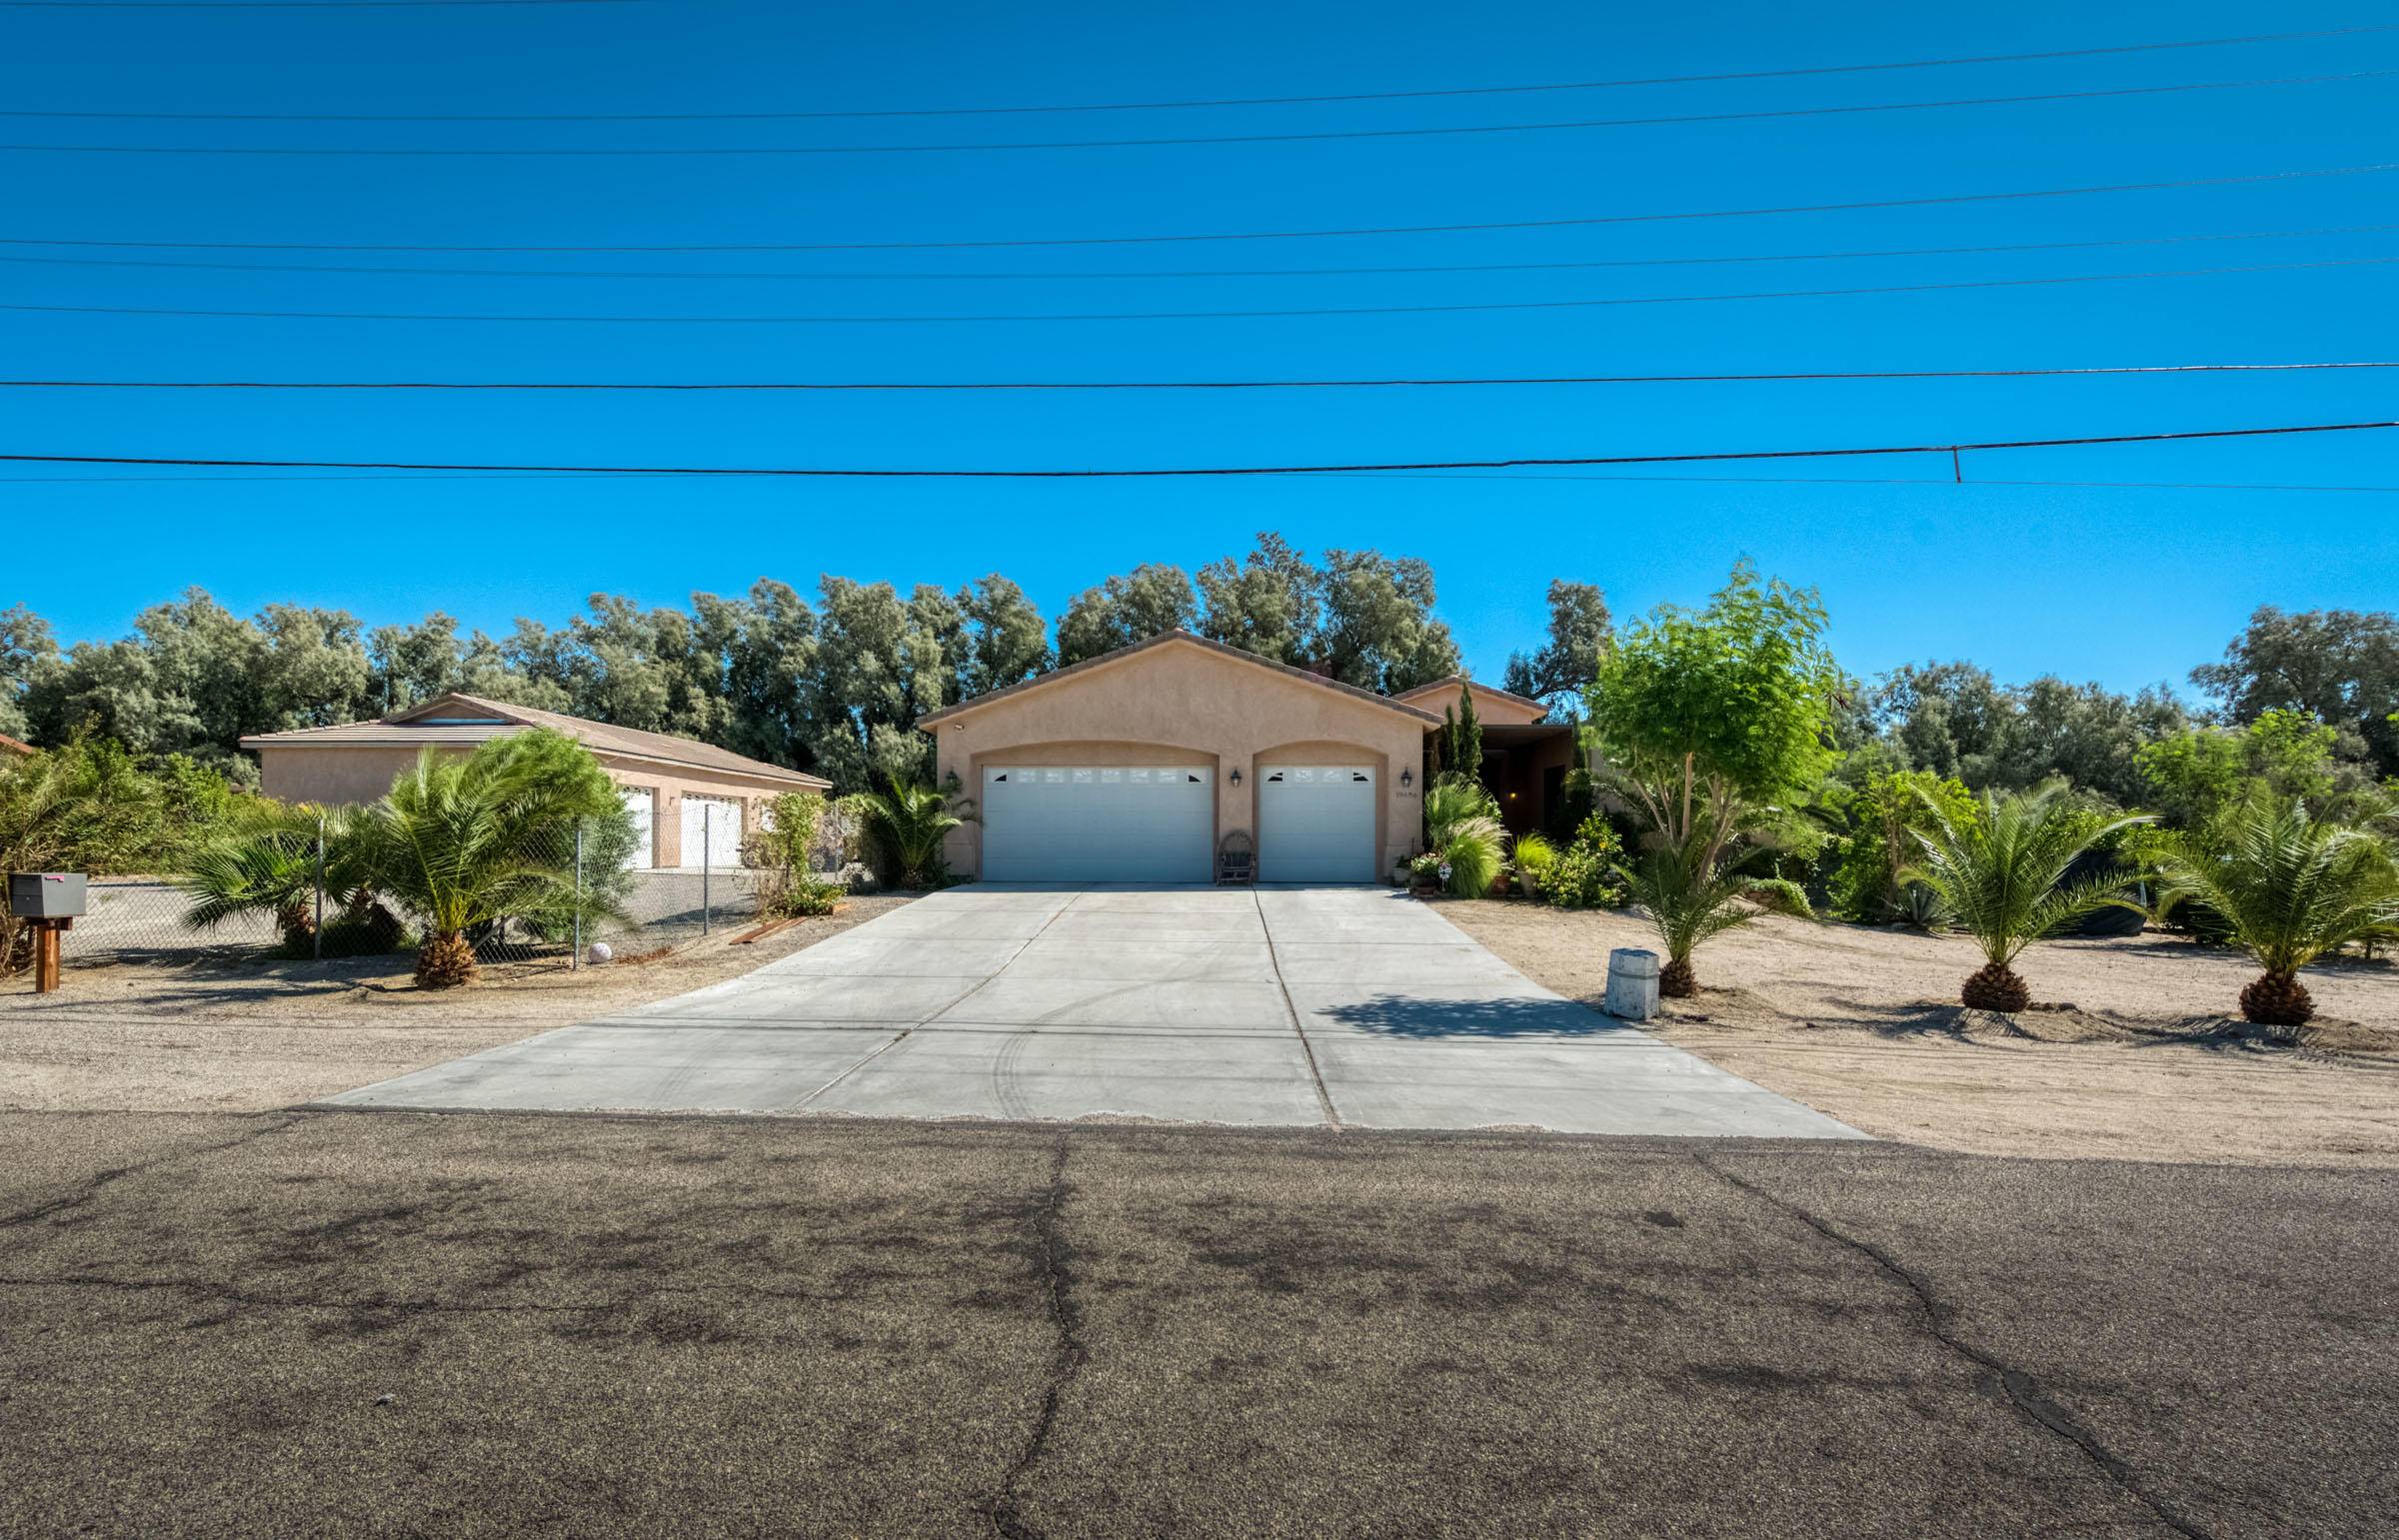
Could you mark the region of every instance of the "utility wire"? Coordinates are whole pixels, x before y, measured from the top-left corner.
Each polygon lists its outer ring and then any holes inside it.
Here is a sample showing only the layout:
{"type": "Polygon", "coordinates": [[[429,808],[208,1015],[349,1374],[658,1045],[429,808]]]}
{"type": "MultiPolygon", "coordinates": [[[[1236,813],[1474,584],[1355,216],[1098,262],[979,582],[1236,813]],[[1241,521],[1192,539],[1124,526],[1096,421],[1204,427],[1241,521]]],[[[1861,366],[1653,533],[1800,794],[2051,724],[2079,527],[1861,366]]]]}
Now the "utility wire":
{"type": "MultiPolygon", "coordinates": [[[[1688,84],[1732,82],[2029,62],[2315,40],[2392,32],[2399,24],[2371,24],[2336,28],[2010,53],[1762,70],[1479,87],[1458,87],[1357,93],[1106,103],[865,110],[668,113],[465,114],[373,114],[0,110],[0,118],[279,122],[677,122],[851,120],[1068,114],[1329,104],[1571,92],[1688,84]]],[[[530,3],[526,0],[441,0],[445,3],[530,3]]]]}
{"type": "Polygon", "coordinates": [[[1809,449],[1579,457],[1520,457],[1486,460],[1124,469],[767,468],[453,463],[115,456],[0,453],[0,463],[307,470],[589,474],[713,478],[730,477],[955,480],[1071,480],[1200,478],[1479,470],[1764,461],[1768,462],[1924,455],[1959,456],[1965,453],[2330,434],[2399,428],[2399,421],[2352,422],[2017,440],[1809,449]]]}
{"type": "Polygon", "coordinates": [[[420,243],[330,243],[130,240],[96,238],[0,237],[4,247],[106,247],[122,249],[441,253],[446,254],[666,254],[1003,249],[1147,245],[1400,236],[1569,228],[1866,211],[2191,189],[2386,174],[2399,170],[2397,162],[2154,181],[1777,206],[1492,222],[1162,235],[920,241],[641,245],[443,245],[420,243]]]}
{"type": "Polygon", "coordinates": [[[637,325],[916,325],[1014,323],[1135,322],[1554,311],[1661,305],[1682,305],[1983,290],[2384,266],[2399,262],[2399,257],[2372,257],[2173,270],[1738,293],[1450,304],[1198,311],[958,314],[954,315],[747,315],[735,316],[348,312],[57,305],[0,304],[0,312],[240,319],[286,319],[482,323],[637,325]]]}
{"type": "MultiPolygon", "coordinates": [[[[1322,479],[1389,481],[1464,481],[1514,483],[1730,484],[1800,486],[1948,486],[2073,489],[2253,491],[2302,493],[2399,494],[2399,485],[2350,485],[2023,480],[1978,478],[1964,483],[1953,477],[1901,478],[1594,475],[1523,475],[1326,473],[1322,479]]],[[[448,482],[619,481],[674,478],[626,474],[613,477],[593,474],[394,474],[343,475],[55,476],[0,477],[0,485],[261,484],[448,482]]]]}
{"type": "Polygon", "coordinates": [[[1330,379],[1139,381],[800,382],[535,382],[188,381],[61,379],[0,379],[0,389],[239,391],[572,392],[985,392],[1211,391],[1368,388],[1518,387],[1751,383],[1809,383],[2366,371],[2399,369],[2399,360],[1994,368],[1985,369],[1493,377],[1403,377],[1330,379]]]}
{"type": "Polygon", "coordinates": [[[0,263],[48,266],[470,278],[690,279],[906,282],[951,281],[1183,280],[1232,278],[1296,278],[1675,268],[2111,249],[2376,234],[2399,230],[2399,223],[1966,246],[1547,262],[1252,269],[992,271],[883,271],[530,269],[237,262],[106,257],[46,257],[0,253],[0,263]]]}
{"type": "Polygon", "coordinates": [[[1181,147],[1404,139],[1747,122],[2112,99],[2363,81],[2399,75],[2399,68],[1965,98],[1604,119],[1110,139],[851,145],[563,148],[549,147],[369,147],[0,143],[0,152],[138,156],[322,158],[644,158],[811,157],[1181,147]]]}

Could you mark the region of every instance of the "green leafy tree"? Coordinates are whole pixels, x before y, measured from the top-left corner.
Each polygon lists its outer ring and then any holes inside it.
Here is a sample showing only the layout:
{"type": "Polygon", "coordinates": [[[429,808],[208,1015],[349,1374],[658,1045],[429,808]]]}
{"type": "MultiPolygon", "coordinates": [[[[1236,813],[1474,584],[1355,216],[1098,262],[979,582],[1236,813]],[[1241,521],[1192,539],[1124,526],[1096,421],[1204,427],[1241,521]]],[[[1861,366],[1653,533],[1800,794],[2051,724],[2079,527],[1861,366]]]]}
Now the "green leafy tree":
{"type": "Polygon", "coordinates": [[[811,684],[817,667],[818,633],[815,612],[793,588],[780,582],[760,580],[743,599],[727,599],[707,594],[694,595],[695,610],[706,647],[721,661],[720,688],[728,708],[719,744],[735,752],[776,764],[799,767],[813,764],[808,748],[815,736],[815,693],[811,684]]]}
{"type": "Polygon", "coordinates": [[[1981,815],[1974,795],[1961,781],[1925,770],[1869,773],[1862,785],[1834,796],[1847,831],[1837,839],[1836,861],[1825,886],[1835,914],[1854,920],[1876,920],[1913,913],[1904,899],[1910,872],[1919,859],[1917,836],[1932,831],[1942,818],[1959,829],[1973,825],[1981,815]]]}
{"type": "Polygon", "coordinates": [[[2105,906],[2139,907],[2124,895],[2135,879],[2127,872],[2066,886],[2067,871],[2086,851],[2148,818],[2136,817],[2100,822],[2067,799],[2055,784],[2029,792],[2004,795],[1986,791],[1980,817],[1957,821],[1936,794],[1921,793],[1930,827],[1913,833],[1922,854],[1919,876],[1940,898],[1954,925],[1971,936],[1984,953],[1985,965],[1965,981],[1960,996],[1967,1007],[2013,1013],[2030,1004],[2029,987],[2011,966],[2028,945],[2105,906]]]}
{"type": "Polygon", "coordinates": [[[438,611],[413,624],[381,626],[368,635],[367,650],[370,669],[368,692],[371,709],[380,714],[392,714],[462,687],[461,648],[457,619],[438,611]]]}
{"type": "Polygon", "coordinates": [[[1018,584],[995,572],[959,590],[955,599],[965,627],[964,647],[959,662],[959,699],[971,698],[1019,684],[1048,670],[1051,660],[1046,621],[1018,584]]]}
{"type": "Polygon", "coordinates": [[[589,907],[589,893],[578,891],[573,866],[573,834],[578,821],[626,817],[619,790],[589,751],[563,735],[537,730],[495,740],[462,757],[428,748],[413,768],[399,775],[386,797],[354,814],[360,861],[374,888],[417,916],[425,928],[415,973],[420,987],[444,988],[472,981],[478,970],[468,930],[516,915],[555,915],[589,907]]]}
{"type": "Polygon", "coordinates": [[[2313,1017],[2313,999],[2297,977],[2301,968],[2342,946],[2399,925],[2399,866],[2385,842],[2363,830],[2313,818],[2301,804],[2255,796],[2208,826],[2161,833],[2148,846],[2164,877],[2156,897],[2160,912],[2189,899],[2211,908],[2263,971],[2242,990],[2238,1003],[2245,1019],[2262,1024],[2297,1027],[2313,1017]]]}
{"type": "Polygon", "coordinates": [[[1821,638],[1826,618],[1815,593],[1760,579],[1743,563],[1703,611],[1662,606],[1626,630],[1603,655],[1586,698],[1600,748],[1625,795],[1699,892],[1714,882],[1722,856],[1744,821],[1757,807],[1802,798],[1833,762],[1827,728],[1839,675],[1821,638]]]}
{"type": "Polygon", "coordinates": [[[1310,651],[1312,663],[1338,682],[1386,694],[1399,693],[1461,672],[1461,658],[1447,626],[1431,614],[1436,594],[1431,566],[1416,558],[1387,558],[1374,551],[1326,550],[1321,563],[1320,624],[1310,651]]]}
{"type": "Polygon", "coordinates": [[[1059,624],[1057,655],[1061,667],[1073,665],[1173,630],[1192,630],[1197,624],[1198,600],[1190,578],[1179,566],[1146,563],[1127,576],[1113,576],[1078,595],[1059,624]]]}
{"type": "Polygon", "coordinates": [[[2201,727],[2188,729],[2143,747],[2137,760],[2147,790],[2146,800],[2170,826],[2195,827],[2210,822],[2254,794],[2263,793],[2280,802],[2303,800],[2318,817],[2335,813],[2367,787],[2363,766],[2340,755],[2340,731],[2299,712],[2271,710],[2240,728],[2201,727]]]}
{"type": "Polygon", "coordinates": [[[21,603],[0,611],[0,735],[29,741],[35,733],[25,706],[28,696],[60,666],[60,657],[50,625],[21,603]]]}
{"type": "Polygon", "coordinates": [[[2215,700],[2232,724],[2247,724],[2274,710],[2301,713],[2360,738],[2377,776],[2399,776],[2399,613],[2337,610],[2291,613],[2266,605],[2253,613],[2246,628],[2228,647],[2223,661],[2193,670],[2192,682],[2215,700]]]}
{"type": "Polygon", "coordinates": [[[1197,574],[1199,592],[1204,606],[1200,635],[1282,664],[1300,665],[1310,659],[1320,623],[1322,574],[1278,534],[1263,532],[1246,558],[1237,563],[1229,556],[1201,567],[1197,574]]]}
{"type": "Polygon", "coordinates": [[[1595,679],[1601,653],[1611,633],[1611,614],[1600,586],[1559,579],[1551,581],[1547,593],[1548,620],[1546,641],[1531,654],[1514,653],[1507,663],[1502,687],[1512,694],[1558,704],[1574,704],[1595,679]]]}

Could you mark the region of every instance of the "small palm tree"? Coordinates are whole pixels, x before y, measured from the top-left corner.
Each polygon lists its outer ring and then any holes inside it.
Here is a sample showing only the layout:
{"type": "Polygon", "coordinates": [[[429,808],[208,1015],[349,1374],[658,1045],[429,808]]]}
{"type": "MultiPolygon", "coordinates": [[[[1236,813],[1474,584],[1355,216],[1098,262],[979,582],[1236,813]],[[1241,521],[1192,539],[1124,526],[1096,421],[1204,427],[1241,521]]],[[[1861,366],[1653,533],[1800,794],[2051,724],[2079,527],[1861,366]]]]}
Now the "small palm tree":
{"type": "Polygon", "coordinates": [[[593,911],[592,894],[577,891],[573,873],[573,833],[578,819],[625,816],[620,794],[591,753],[561,734],[537,731],[493,741],[462,757],[427,749],[413,768],[400,775],[385,798],[355,814],[355,834],[362,860],[377,888],[417,914],[425,926],[415,974],[420,987],[439,988],[470,982],[478,971],[468,929],[515,914],[593,911]]]}
{"type": "Polygon", "coordinates": [[[907,780],[893,780],[890,793],[859,792],[854,800],[869,830],[881,842],[895,864],[901,887],[926,886],[946,869],[942,850],[948,833],[967,820],[952,809],[947,797],[934,787],[907,780]]]}
{"type": "MultiPolygon", "coordinates": [[[[316,929],[315,902],[319,872],[319,840],[322,827],[329,863],[339,867],[344,846],[342,818],[313,805],[264,802],[245,807],[229,830],[192,853],[177,883],[190,902],[183,923],[194,930],[211,928],[239,915],[270,915],[290,954],[305,954],[316,929]]],[[[327,873],[329,887],[346,900],[339,869],[327,873]]]]}
{"type": "Polygon", "coordinates": [[[2300,1026],[2313,1015],[2313,1000],[2296,975],[2309,961],[2399,922],[2399,866],[2386,844],[2365,830],[2311,818],[2302,805],[2253,801],[2236,808],[2211,828],[2159,835],[2154,849],[2163,877],[2158,900],[2161,909],[2192,898],[2214,910],[2263,970],[2238,997],[2242,1015],[2253,1023],[2300,1026]]]}
{"type": "Polygon", "coordinates": [[[1659,994],[1668,997],[1686,997],[1697,993],[1697,978],[1690,956],[1700,943],[1718,934],[1750,923],[1758,912],[1740,901],[1745,881],[1733,873],[1734,862],[1717,849],[1709,830],[1702,826],[1677,844],[1662,844],[1647,851],[1625,874],[1629,895],[1647,913],[1669,956],[1659,975],[1659,994]]]}
{"type": "Polygon", "coordinates": [[[2031,990],[2011,966],[2028,945],[2105,906],[2140,907],[2124,894],[2134,879],[2129,873],[2065,886],[2066,872],[2084,852],[2122,829],[2151,820],[2140,815],[2099,823],[2061,798],[2062,786],[2055,784],[2003,797],[1986,791],[1982,817],[1961,825],[1920,791],[1931,825],[1914,836],[1922,851],[1922,863],[1909,874],[1929,888],[1954,927],[1971,935],[1983,952],[1986,964],[1966,979],[1960,997],[1967,1007],[2012,1013],[2028,1007],[2031,990]]]}

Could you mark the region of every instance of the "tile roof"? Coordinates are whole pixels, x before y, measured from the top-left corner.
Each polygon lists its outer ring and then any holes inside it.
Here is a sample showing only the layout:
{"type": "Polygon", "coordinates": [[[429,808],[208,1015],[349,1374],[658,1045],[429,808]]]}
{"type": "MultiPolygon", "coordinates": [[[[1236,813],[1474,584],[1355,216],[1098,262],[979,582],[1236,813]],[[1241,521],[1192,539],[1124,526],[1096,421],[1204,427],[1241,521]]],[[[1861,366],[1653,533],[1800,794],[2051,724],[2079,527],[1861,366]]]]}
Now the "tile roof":
{"type": "Polygon", "coordinates": [[[449,746],[470,747],[531,728],[548,728],[574,738],[597,753],[649,760],[691,769],[764,777],[817,788],[831,786],[823,777],[744,757],[691,739],[594,722],[557,713],[450,692],[383,720],[244,737],[239,744],[246,749],[305,746],[341,748],[449,746]],[[461,723],[424,720],[461,715],[461,707],[493,720],[461,723]]]}
{"type": "Polygon", "coordinates": [[[924,730],[960,714],[1020,694],[1053,685],[1099,667],[1171,643],[1186,643],[1248,665],[1272,671],[1428,723],[1438,724],[1438,716],[1372,692],[1180,630],[1172,630],[999,690],[987,693],[920,718],[916,726],[924,730]]]}

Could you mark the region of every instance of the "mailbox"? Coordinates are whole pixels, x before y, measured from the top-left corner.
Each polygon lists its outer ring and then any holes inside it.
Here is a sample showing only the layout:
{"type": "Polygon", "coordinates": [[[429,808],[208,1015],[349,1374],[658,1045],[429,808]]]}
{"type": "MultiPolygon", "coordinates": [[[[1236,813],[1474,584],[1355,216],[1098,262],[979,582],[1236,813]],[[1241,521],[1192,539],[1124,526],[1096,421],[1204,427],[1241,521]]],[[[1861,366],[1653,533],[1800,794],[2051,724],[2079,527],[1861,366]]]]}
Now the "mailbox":
{"type": "Polygon", "coordinates": [[[10,913],[17,919],[59,919],[81,917],[86,911],[86,875],[79,872],[51,873],[19,873],[8,876],[8,904],[10,913]]]}

